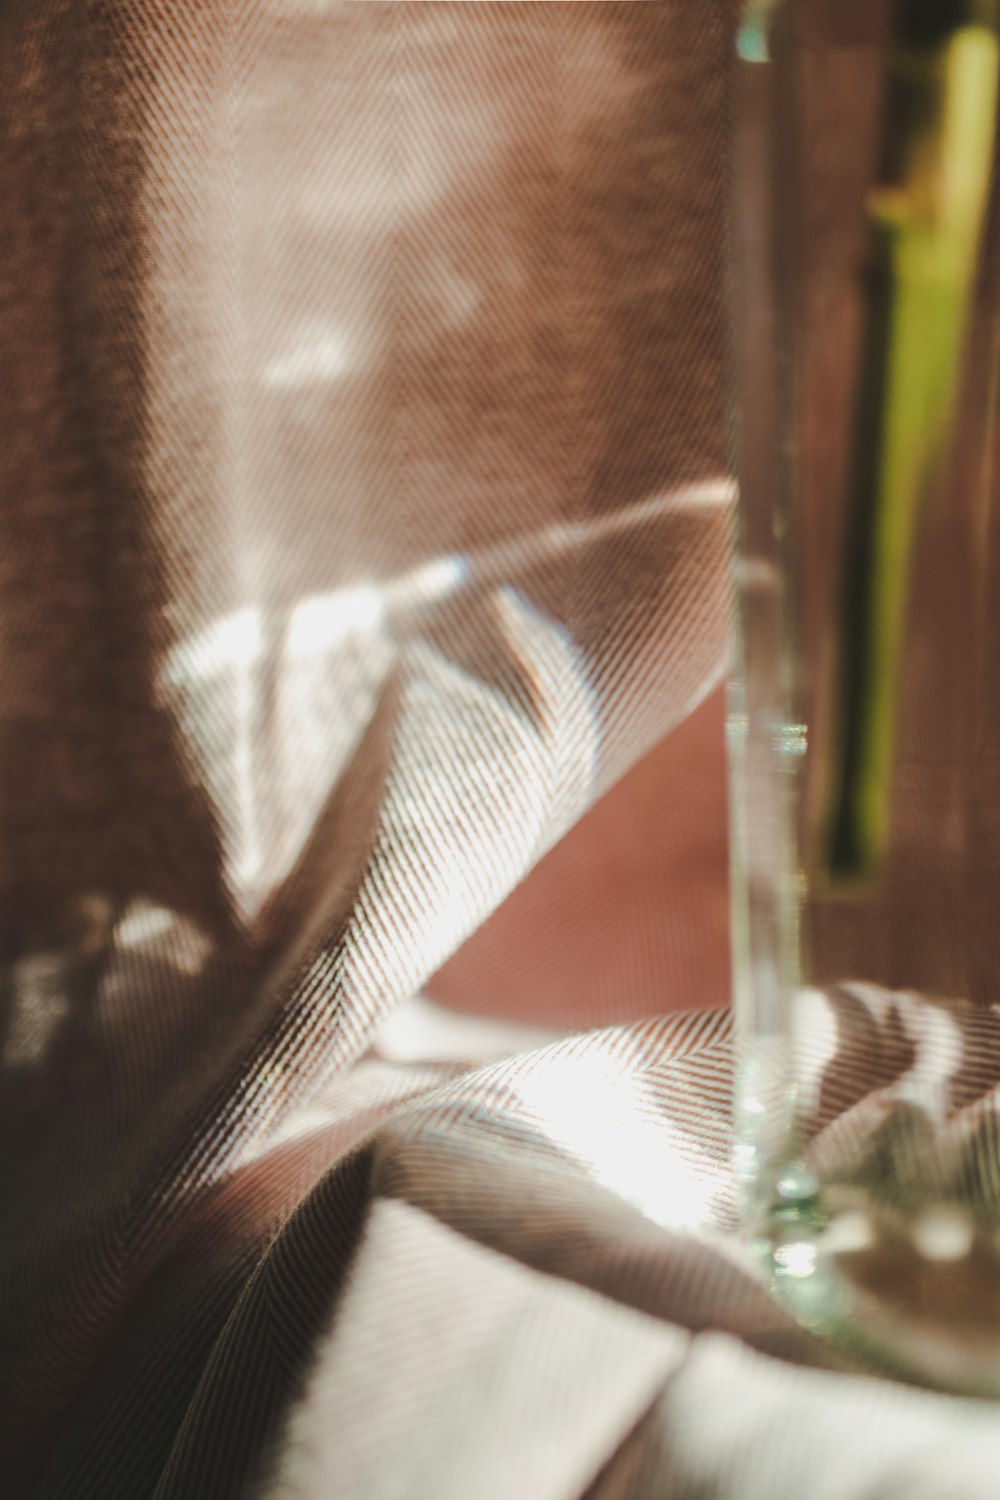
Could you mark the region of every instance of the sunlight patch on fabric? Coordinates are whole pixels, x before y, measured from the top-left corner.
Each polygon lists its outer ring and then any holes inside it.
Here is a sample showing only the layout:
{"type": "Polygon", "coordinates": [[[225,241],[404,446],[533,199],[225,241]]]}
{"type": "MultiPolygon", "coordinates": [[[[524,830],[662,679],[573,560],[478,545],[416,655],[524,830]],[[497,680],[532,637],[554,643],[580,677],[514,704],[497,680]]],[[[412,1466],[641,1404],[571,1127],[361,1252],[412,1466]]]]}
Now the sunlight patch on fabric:
{"type": "Polygon", "coordinates": [[[641,1087],[633,1056],[602,1051],[557,1057],[517,1078],[512,1086],[548,1139],[585,1165],[596,1181],[629,1202],[657,1224],[677,1230],[703,1229],[711,1220],[714,1201],[727,1175],[707,1157],[692,1160],[692,1146],[641,1087]]]}

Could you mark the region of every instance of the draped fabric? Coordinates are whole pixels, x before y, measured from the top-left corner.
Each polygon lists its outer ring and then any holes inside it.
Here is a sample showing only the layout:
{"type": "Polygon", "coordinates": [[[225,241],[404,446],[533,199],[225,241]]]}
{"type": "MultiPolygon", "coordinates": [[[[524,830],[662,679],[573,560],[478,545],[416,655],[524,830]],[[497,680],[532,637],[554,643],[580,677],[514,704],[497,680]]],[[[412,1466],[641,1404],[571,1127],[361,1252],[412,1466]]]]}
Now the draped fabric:
{"type": "Polygon", "coordinates": [[[988,1494],[999,1441],[986,1409],[848,1375],[796,1331],[762,1286],[737,1236],[728,1142],[732,1052],[727,990],[722,712],[731,513],[725,414],[726,88],[732,9],[724,0],[543,4],[340,3],[336,0],[9,0],[0,10],[0,336],[2,340],[0,618],[0,1475],[10,1497],[525,1497],[988,1494]]]}

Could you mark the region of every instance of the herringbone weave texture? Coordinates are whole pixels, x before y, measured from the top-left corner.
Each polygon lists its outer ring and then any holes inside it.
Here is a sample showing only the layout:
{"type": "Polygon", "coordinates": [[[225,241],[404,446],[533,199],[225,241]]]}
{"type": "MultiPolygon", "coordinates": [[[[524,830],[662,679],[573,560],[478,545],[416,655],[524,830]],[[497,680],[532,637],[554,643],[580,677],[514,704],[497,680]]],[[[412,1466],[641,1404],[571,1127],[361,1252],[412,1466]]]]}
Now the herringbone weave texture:
{"type": "Polygon", "coordinates": [[[974,1409],[790,1362],[811,1359],[734,1249],[728,1154],[730,1032],[725,1005],[719,701],[727,625],[724,358],[726,64],[731,16],[723,0],[596,4],[355,4],[326,0],[8,0],[0,9],[0,965],[0,1486],[4,1495],[130,1500],[258,1495],[430,1500],[989,1494],[998,1441],[974,1409]]]}

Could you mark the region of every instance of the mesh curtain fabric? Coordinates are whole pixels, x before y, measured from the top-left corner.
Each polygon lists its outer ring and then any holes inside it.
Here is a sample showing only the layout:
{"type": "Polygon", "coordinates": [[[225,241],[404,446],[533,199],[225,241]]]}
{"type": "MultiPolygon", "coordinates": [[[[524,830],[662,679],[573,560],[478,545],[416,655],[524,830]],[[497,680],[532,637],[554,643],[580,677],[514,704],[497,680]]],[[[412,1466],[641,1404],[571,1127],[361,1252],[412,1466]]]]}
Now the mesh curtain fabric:
{"type": "Polygon", "coordinates": [[[860,1475],[912,1496],[950,1452],[949,1483],[996,1457],[978,1410],[794,1365],[816,1357],[759,1288],[733,1245],[728,1123],[731,1042],[725,976],[719,685],[725,672],[730,515],[724,418],[726,85],[733,7],[718,0],[596,4],[348,4],[325,0],[7,0],[0,10],[0,519],[0,1392],[0,1488],[10,1497],[496,1497],[793,1495],[854,1430],[860,1475]],[[557,844],[580,853],[595,826],[603,842],[588,885],[563,865],[593,973],[567,985],[556,892],[529,874],[557,844]],[[629,875],[644,823],[646,865],[629,875]],[[914,1432],[930,1456],[912,1470],[914,1432]]]}

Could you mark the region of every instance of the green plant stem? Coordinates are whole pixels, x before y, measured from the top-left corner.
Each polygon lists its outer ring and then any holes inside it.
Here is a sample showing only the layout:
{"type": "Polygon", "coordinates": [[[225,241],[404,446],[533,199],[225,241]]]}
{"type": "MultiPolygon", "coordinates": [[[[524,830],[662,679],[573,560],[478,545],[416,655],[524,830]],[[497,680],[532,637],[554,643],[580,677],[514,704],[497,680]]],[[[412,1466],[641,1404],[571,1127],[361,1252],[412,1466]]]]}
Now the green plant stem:
{"type": "Polygon", "coordinates": [[[887,849],[892,770],[914,547],[922,516],[942,475],[954,425],[964,343],[992,168],[998,80],[998,44],[994,26],[967,5],[912,3],[901,6],[891,58],[883,178],[870,200],[872,247],[852,476],[852,518],[846,549],[838,702],[834,722],[839,726],[822,875],[831,883],[854,882],[877,873],[887,849]]]}

